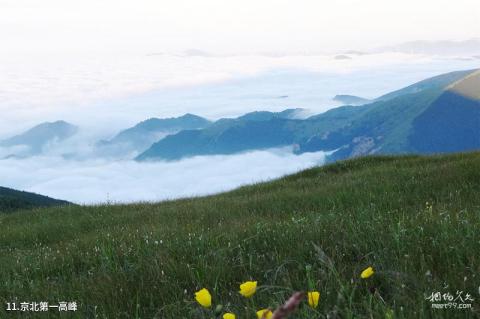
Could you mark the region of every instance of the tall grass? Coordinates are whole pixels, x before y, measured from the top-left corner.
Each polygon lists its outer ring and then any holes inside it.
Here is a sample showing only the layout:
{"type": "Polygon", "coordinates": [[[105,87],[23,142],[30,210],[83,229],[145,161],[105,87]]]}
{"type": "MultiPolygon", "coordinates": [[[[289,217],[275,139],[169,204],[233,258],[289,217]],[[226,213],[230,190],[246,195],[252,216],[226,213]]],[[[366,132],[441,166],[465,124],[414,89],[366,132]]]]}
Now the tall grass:
{"type": "Polygon", "coordinates": [[[437,157],[371,157],[342,162],[309,170],[271,182],[242,188],[221,195],[149,204],[49,208],[0,215],[0,318],[10,318],[4,306],[7,302],[38,301],[76,301],[80,310],[65,315],[51,310],[47,313],[22,313],[22,318],[202,318],[206,313],[194,302],[193,293],[204,286],[212,292],[214,305],[222,304],[224,309],[237,314],[237,318],[255,318],[254,308],[274,308],[282,303],[295,291],[318,290],[321,294],[319,308],[313,309],[302,303],[294,318],[474,318],[480,315],[480,152],[437,157]],[[456,289],[471,294],[475,300],[468,310],[433,309],[426,297],[435,291],[456,293],[456,289]],[[238,284],[251,279],[258,281],[260,287],[251,301],[239,295],[238,284]],[[366,281],[359,278],[360,271],[372,265],[377,273],[366,281]]]}

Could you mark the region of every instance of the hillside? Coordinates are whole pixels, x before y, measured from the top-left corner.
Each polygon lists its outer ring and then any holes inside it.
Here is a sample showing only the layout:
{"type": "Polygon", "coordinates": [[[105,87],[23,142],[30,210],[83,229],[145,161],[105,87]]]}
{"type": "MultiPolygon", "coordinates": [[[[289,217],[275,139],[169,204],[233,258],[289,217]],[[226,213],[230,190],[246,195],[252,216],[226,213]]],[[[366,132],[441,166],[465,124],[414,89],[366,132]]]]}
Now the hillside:
{"type": "Polygon", "coordinates": [[[319,150],[338,150],[330,157],[330,161],[370,154],[391,154],[414,153],[420,154],[445,153],[476,150],[480,149],[480,101],[474,97],[467,97],[455,92],[457,86],[461,83],[462,87],[475,87],[478,82],[479,71],[464,71],[451,73],[429,79],[379,98],[377,102],[360,107],[347,125],[337,130],[319,134],[302,143],[299,152],[307,152],[319,150]]]}
{"type": "Polygon", "coordinates": [[[480,149],[480,71],[478,71],[451,85],[419,116],[413,122],[413,131],[409,138],[409,143],[415,151],[424,153],[455,152],[476,149],[480,149]]]}
{"type": "Polygon", "coordinates": [[[264,149],[289,145],[295,145],[298,153],[321,151],[337,151],[329,157],[330,161],[371,154],[401,154],[410,153],[427,154],[435,152],[443,153],[476,150],[480,148],[477,136],[480,136],[479,109],[480,101],[477,97],[478,93],[478,73],[474,70],[449,73],[430,78],[382,96],[365,105],[339,107],[303,120],[278,115],[282,113],[259,112],[235,119],[227,119],[221,120],[204,129],[178,132],[163,139],[138,156],[136,160],[174,160],[197,155],[230,154],[252,150],[264,149]],[[449,136],[449,146],[436,136],[449,136]],[[443,117],[444,121],[435,121],[442,113],[449,114],[443,117]],[[467,97],[458,92],[471,92],[467,97]],[[449,122],[448,118],[453,116],[456,122],[449,122]],[[430,118],[434,119],[428,125],[424,125],[430,118]]]}
{"type": "Polygon", "coordinates": [[[65,201],[59,200],[33,193],[15,190],[10,188],[0,187],[0,213],[5,212],[9,212],[22,209],[29,209],[37,207],[44,207],[66,205],[71,203],[65,201]]]}
{"type": "MultiPolygon", "coordinates": [[[[295,290],[318,290],[321,294],[319,307],[314,310],[303,304],[294,318],[474,318],[479,316],[478,277],[480,269],[480,239],[478,229],[480,222],[480,152],[436,157],[366,157],[311,169],[271,182],[245,187],[220,195],[150,204],[87,207],[73,206],[0,215],[0,270],[0,303],[16,301],[77,301],[79,311],[69,313],[68,318],[214,318],[211,313],[201,310],[194,300],[194,292],[206,286],[213,295],[213,310],[219,303],[224,305],[223,311],[235,312],[238,318],[255,318],[254,310],[278,305],[295,290]],[[426,297],[436,292],[456,294],[457,289],[474,297],[471,309],[434,309],[426,297]],[[257,280],[259,288],[253,298],[247,300],[238,294],[238,285],[245,280],[257,280]],[[370,279],[360,279],[360,272],[368,266],[375,268],[375,273],[370,279]]],[[[8,317],[1,306],[0,317],[8,317]]],[[[44,313],[29,318],[45,318],[44,313]]]]}

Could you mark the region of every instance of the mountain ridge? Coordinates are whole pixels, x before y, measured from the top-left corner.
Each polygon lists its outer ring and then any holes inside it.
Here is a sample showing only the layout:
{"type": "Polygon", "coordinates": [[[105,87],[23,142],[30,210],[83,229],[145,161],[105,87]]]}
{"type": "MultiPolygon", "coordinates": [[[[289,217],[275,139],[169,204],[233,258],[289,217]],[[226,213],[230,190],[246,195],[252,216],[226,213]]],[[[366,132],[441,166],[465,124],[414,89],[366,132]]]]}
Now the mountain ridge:
{"type": "Polygon", "coordinates": [[[6,147],[23,146],[28,147],[27,154],[30,155],[34,155],[42,153],[44,147],[48,144],[65,140],[75,135],[78,131],[78,127],[72,124],[62,120],[60,120],[53,122],[43,122],[19,134],[0,141],[0,146],[6,147]]]}
{"type": "MultiPolygon", "coordinates": [[[[384,95],[365,105],[339,107],[303,120],[278,117],[275,113],[257,112],[253,121],[248,115],[234,119],[219,120],[206,129],[173,134],[158,142],[135,159],[139,161],[160,159],[165,160],[176,160],[186,157],[198,155],[230,154],[247,151],[290,145],[294,144],[297,153],[320,151],[335,151],[328,159],[335,160],[369,154],[392,154],[416,152],[426,152],[426,148],[418,148],[411,143],[410,137],[413,133],[414,120],[423,113],[455,83],[463,83],[463,86],[476,79],[477,69],[446,73],[416,83],[384,95]]],[[[475,108],[471,108],[461,116],[475,118],[475,108]]],[[[478,144],[474,143],[458,150],[465,151],[476,149],[478,144]]],[[[471,125],[470,131],[477,131],[477,126],[474,121],[471,125]]],[[[431,137],[430,143],[440,143],[431,137]]],[[[461,133],[457,138],[462,139],[461,133]]]]}
{"type": "Polygon", "coordinates": [[[117,153],[142,152],[151,147],[151,145],[167,135],[176,133],[184,130],[205,128],[213,122],[202,117],[189,113],[187,113],[179,117],[161,118],[153,117],[138,123],[132,127],[123,130],[118,133],[110,140],[104,140],[97,143],[97,150],[117,153]]]}
{"type": "Polygon", "coordinates": [[[370,102],[373,102],[369,99],[368,99],[353,95],[348,95],[342,94],[344,95],[336,95],[333,99],[333,100],[344,104],[345,105],[361,105],[366,104],[370,102]]]}

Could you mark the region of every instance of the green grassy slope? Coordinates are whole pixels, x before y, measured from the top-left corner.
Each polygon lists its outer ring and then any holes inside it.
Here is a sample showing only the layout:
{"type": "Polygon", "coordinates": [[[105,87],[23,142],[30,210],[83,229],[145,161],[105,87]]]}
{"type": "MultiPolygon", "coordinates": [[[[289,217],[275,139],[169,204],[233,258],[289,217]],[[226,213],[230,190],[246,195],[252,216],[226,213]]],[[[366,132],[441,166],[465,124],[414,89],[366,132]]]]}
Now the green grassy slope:
{"type": "MultiPolygon", "coordinates": [[[[385,318],[393,311],[393,318],[473,318],[479,315],[480,253],[480,152],[437,157],[376,157],[356,159],[309,170],[271,182],[242,188],[232,192],[208,197],[151,204],[86,207],[65,207],[0,215],[0,304],[11,301],[78,301],[80,311],[68,314],[68,318],[207,318],[193,301],[193,292],[205,286],[212,292],[214,305],[221,303],[240,318],[254,318],[253,308],[274,307],[296,290],[316,289],[321,292],[320,306],[314,311],[303,304],[295,318],[385,318]],[[424,296],[437,291],[455,294],[458,289],[474,297],[473,310],[434,310],[424,296]],[[251,301],[238,295],[238,284],[249,279],[259,280],[260,289],[251,301]],[[359,279],[360,271],[369,265],[376,269],[375,275],[367,280],[359,279]]],[[[0,319],[7,316],[0,307],[0,319]]],[[[56,312],[49,312],[50,317],[56,318],[56,312]]],[[[37,318],[46,318],[46,314],[38,314],[37,318]]]]}

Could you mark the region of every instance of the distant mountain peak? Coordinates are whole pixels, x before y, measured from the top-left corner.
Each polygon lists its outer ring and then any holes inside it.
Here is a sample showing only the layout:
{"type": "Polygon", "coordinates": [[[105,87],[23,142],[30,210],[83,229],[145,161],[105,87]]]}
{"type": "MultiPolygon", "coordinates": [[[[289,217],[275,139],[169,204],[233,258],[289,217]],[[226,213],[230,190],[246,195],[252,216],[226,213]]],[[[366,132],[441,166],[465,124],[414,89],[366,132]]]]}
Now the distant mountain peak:
{"type": "Polygon", "coordinates": [[[204,128],[211,124],[209,120],[191,113],[187,113],[179,117],[161,118],[157,118],[153,117],[138,123],[134,126],[121,131],[111,139],[107,141],[101,141],[96,145],[99,147],[98,151],[103,154],[108,156],[120,154],[128,154],[134,152],[142,152],[156,142],[168,135],[176,133],[183,130],[199,129],[204,128]]]}
{"type": "Polygon", "coordinates": [[[290,109],[286,109],[282,111],[278,112],[262,111],[255,111],[247,113],[237,118],[237,120],[260,121],[269,120],[273,118],[288,119],[293,119],[298,117],[301,113],[306,110],[302,108],[292,108],[290,109]]]}
{"type": "Polygon", "coordinates": [[[187,119],[189,118],[200,119],[204,120],[204,118],[200,116],[190,113],[186,113],[178,118],[183,119],[187,119]]]}
{"type": "Polygon", "coordinates": [[[63,120],[57,120],[53,122],[44,122],[44,124],[59,125],[74,125],[72,124],[71,124],[63,120]]]}
{"type": "Polygon", "coordinates": [[[33,127],[24,133],[24,134],[27,133],[31,131],[34,131],[43,128],[51,129],[52,128],[68,128],[73,130],[77,128],[76,126],[63,120],[56,120],[58,121],[48,122],[44,122],[37,125],[33,127]]]}
{"type": "Polygon", "coordinates": [[[78,132],[78,127],[72,124],[62,120],[57,120],[59,121],[41,123],[20,134],[14,136],[1,141],[0,142],[0,146],[8,147],[15,146],[24,145],[29,147],[30,151],[29,155],[41,153],[44,146],[51,142],[64,140],[73,136],[78,132]]]}
{"type": "Polygon", "coordinates": [[[356,96],[352,95],[348,95],[342,94],[344,95],[337,95],[332,99],[335,101],[348,105],[360,105],[365,104],[369,102],[371,102],[371,100],[356,96]]]}
{"type": "Polygon", "coordinates": [[[459,41],[444,40],[440,41],[424,41],[420,40],[407,42],[392,46],[383,47],[376,50],[381,52],[386,51],[401,52],[413,54],[429,54],[453,56],[478,54],[480,51],[480,38],[474,38],[469,40],[459,41]]]}

